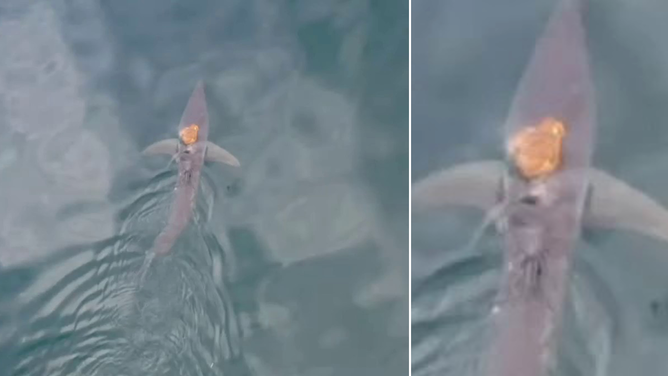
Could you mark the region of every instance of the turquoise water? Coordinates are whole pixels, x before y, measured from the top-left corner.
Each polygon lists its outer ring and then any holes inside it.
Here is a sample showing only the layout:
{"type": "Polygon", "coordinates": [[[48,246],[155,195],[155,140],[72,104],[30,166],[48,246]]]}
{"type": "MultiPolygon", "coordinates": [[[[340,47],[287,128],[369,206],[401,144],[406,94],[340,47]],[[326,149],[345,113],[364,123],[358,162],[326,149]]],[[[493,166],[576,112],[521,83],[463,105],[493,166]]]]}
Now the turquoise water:
{"type": "Polygon", "coordinates": [[[408,4],[401,1],[207,1],[80,1],[8,0],[0,3],[0,270],[0,375],[405,375],[408,369],[408,4]],[[175,135],[177,123],[197,79],[205,81],[211,124],[209,139],[235,154],[242,168],[206,164],[192,222],[167,256],[155,260],[142,284],[136,276],[153,240],[166,223],[177,170],[167,157],[142,157],[140,151],[149,144],[175,135]]]}
{"type": "MultiPolygon", "coordinates": [[[[414,0],[412,12],[412,182],[416,181],[437,170],[467,161],[503,157],[502,125],[523,70],[556,1],[511,0],[500,2],[482,0],[452,1],[414,0]]],[[[668,246],[627,231],[587,231],[575,250],[575,263],[554,375],[598,375],[663,374],[668,367],[668,299],[668,246]]],[[[666,104],[668,50],[660,41],[667,28],[661,17],[668,5],[657,1],[591,0],[586,25],[598,106],[598,138],[593,163],[668,205],[666,178],[667,163],[665,128],[661,127],[668,115],[666,104]]],[[[481,212],[457,209],[416,214],[412,217],[412,375],[481,375],[477,368],[489,341],[489,316],[497,292],[503,252],[498,235],[490,230],[473,250],[462,249],[482,219],[481,212]]]]}

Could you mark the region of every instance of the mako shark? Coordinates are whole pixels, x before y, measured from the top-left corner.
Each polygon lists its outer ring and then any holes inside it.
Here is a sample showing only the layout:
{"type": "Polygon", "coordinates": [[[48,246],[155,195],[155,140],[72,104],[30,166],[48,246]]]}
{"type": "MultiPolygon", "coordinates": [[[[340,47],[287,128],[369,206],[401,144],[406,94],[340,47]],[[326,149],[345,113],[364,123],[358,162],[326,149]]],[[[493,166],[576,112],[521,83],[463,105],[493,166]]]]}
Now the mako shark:
{"type": "Polygon", "coordinates": [[[205,161],[213,161],[239,167],[240,163],[231,153],[207,140],[209,129],[209,120],[203,81],[199,81],[196,86],[188,102],[181,118],[178,130],[179,138],[169,139],[159,141],[149,146],[143,151],[143,155],[159,155],[164,154],[172,156],[172,161],[176,160],[178,164],[178,175],[171,210],[167,224],[154,241],[152,249],[144,265],[144,271],[154,256],[168,253],[191,219],[198,189],[202,167],[205,161]]]}
{"type": "Polygon", "coordinates": [[[437,172],[414,184],[412,191],[412,209],[417,211],[449,206],[479,208],[487,215],[479,230],[493,221],[504,243],[504,270],[497,300],[491,314],[494,331],[488,355],[485,359],[487,375],[504,376],[545,376],[555,364],[554,350],[567,288],[573,249],[581,234],[582,227],[630,230],[668,242],[668,211],[654,200],[612,176],[591,166],[596,122],[593,84],[590,76],[584,28],[582,22],[583,5],[580,0],[561,0],[550,18],[521,79],[505,123],[506,159],[470,162],[437,172]]]}

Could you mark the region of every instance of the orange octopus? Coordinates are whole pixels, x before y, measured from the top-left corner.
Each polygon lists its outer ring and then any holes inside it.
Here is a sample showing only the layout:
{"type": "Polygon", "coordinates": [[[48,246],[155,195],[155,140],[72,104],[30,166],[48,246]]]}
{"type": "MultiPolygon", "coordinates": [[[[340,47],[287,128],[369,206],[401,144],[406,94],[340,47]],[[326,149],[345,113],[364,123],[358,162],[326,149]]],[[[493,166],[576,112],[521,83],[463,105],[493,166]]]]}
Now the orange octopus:
{"type": "Polygon", "coordinates": [[[191,145],[197,141],[198,139],[199,126],[196,124],[192,124],[180,131],[180,137],[182,141],[185,145],[191,145]]]}
{"type": "Polygon", "coordinates": [[[550,117],[544,119],[536,126],[523,129],[513,136],[509,143],[509,153],[512,159],[522,176],[527,179],[531,180],[545,177],[552,173],[561,165],[562,159],[562,149],[563,139],[566,133],[565,125],[560,121],[550,117]]]}

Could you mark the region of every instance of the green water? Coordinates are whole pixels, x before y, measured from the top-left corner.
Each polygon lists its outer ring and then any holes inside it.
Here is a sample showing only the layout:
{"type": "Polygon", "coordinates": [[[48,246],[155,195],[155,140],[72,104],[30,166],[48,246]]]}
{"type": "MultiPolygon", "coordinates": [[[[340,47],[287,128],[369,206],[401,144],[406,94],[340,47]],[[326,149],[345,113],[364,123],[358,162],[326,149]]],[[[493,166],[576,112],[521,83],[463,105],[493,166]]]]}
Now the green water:
{"type": "Polygon", "coordinates": [[[7,0],[0,4],[0,190],[0,375],[405,375],[408,368],[408,4],[401,1],[225,1],[73,1],[7,0]],[[204,168],[193,219],[168,255],[155,260],[142,284],[136,276],[153,240],[167,221],[177,170],[167,157],[144,158],[139,152],[150,143],[174,136],[181,113],[198,78],[205,82],[211,125],[209,139],[230,151],[241,161],[241,169],[208,164],[204,168]]]}
{"type": "MultiPolygon", "coordinates": [[[[413,0],[412,15],[412,181],[418,181],[428,174],[462,162],[503,157],[502,126],[524,68],[557,0],[542,1],[512,0],[500,2],[482,0],[462,1],[413,0]]],[[[668,284],[666,244],[625,231],[595,231],[588,229],[574,250],[574,266],[553,375],[596,375],[663,374],[668,367],[668,338],[667,291],[668,284]]],[[[589,10],[585,22],[597,107],[597,139],[593,165],[619,177],[666,205],[666,127],[656,127],[666,119],[667,49],[659,40],[667,28],[660,15],[666,11],[666,4],[654,1],[592,1],[587,1],[589,10]]],[[[412,219],[412,375],[480,375],[479,367],[489,343],[490,315],[501,277],[503,248],[501,238],[492,230],[471,250],[462,249],[483,218],[480,212],[455,209],[414,215],[412,219]]]]}

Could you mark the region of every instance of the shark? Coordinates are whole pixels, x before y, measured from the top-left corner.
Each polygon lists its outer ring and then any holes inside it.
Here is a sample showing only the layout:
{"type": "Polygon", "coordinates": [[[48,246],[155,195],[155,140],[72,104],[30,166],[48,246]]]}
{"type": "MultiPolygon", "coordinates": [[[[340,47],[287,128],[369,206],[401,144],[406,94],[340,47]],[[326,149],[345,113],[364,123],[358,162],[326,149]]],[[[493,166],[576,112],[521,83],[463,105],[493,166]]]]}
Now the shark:
{"type": "Polygon", "coordinates": [[[182,115],[178,127],[178,138],[172,138],[159,141],[150,145],[143,150],[142,154],[146,156],[163,155],[171,156],[170,164],[175,160],[178,164],[178,173],[173,200],[167,224],[155,239],[151,250],[144,264],[142,276],[153,257],[167,254],[189,223],[193,214],[202,168],[206,161],[216,162],[240,168],[240,162],[233,154],[208,140],[209,126],[209,117],[203,81],[199,80],[196,84],[182,115]]]}
{"type": "Polygon", "coordinates": [[[520,79],[503,128],[506,159],[472,161],[449,167],[430,174],[412,185],[412,212],[455,207],[476,208],[486,215],[477,232],[492,223],[503,240],[503,270],[498,293],[491,312],[493,333],[484,361],[487,376],[545,376],[556,363],[555,350],[575,246],[585,228],[631,231],[663,241],[668,241],[668,212],[664,206],[630,185],[591,165],[596,133],[596,113],[594,86],[591,78],[583,17],[587,8],[582,0],[560,0],[553,11],[520,79]]]}

